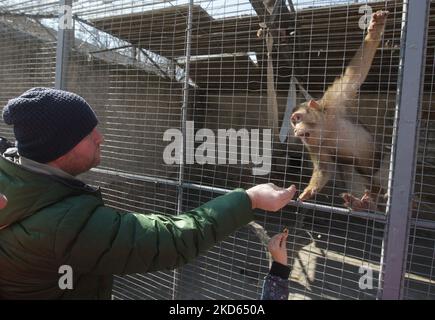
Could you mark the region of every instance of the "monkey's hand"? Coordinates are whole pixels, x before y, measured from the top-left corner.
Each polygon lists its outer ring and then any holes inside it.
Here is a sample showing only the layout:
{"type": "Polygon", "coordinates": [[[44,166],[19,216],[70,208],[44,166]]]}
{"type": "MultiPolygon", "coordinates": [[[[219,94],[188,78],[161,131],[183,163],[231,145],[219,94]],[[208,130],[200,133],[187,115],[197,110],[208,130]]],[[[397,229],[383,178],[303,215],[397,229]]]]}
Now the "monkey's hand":
{"type": "Polygon", "coordinates": [[[370,24],[368,28],[369,36],[371,40],[378,40],[382,37],[381,36],[384,31],[387,18],[387,17],[389,13],[388,11],[380,11],[382,10],[375,12],[372,16],[372,18],[370,24]]]}
{"type": "Polygon", "coordinates": [[[298,198],[300,201],[304,201],[309,199],[313,197],[317,192],[317,188],[309,185],[309,186],[305,188],[303,192],[298,198]]]}

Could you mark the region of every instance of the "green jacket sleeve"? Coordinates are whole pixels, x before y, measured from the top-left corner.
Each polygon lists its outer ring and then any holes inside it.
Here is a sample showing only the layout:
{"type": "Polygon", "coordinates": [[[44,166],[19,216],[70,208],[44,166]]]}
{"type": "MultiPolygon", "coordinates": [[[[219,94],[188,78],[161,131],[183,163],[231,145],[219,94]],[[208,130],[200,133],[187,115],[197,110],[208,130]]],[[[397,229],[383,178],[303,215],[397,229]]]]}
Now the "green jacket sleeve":
{"type": "Polygon", "coordinates": [[[250,199],[244,190],[238,189],[225,195],[218,197],[195,209],[177,216],[168,216],[153,214],[148,215],[129,213],[121,213],[103,206],[98,206],[89,217],[76,236],[69,241],[64,241],[64,245],[57,246],[57,250],[64,250],[68,252],[65,263],[71,265],[76,272],[101,275],[114,274],[124,274],[171,269],[177,267],[190,261],[242,226],[252,221],[254,217],[250,199]]]}

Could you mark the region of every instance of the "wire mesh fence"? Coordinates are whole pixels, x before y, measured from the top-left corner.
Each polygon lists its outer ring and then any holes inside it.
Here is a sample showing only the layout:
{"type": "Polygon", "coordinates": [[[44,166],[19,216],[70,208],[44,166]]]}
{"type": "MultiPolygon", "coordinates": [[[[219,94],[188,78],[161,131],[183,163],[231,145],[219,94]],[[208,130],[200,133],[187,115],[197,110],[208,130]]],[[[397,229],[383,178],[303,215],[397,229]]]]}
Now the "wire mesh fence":
{"type": "MultiPolygon", "coordinates": [[[[231,189],[269,182],[283,187],[294,183],[301,192],[309,184],[313,168],[309,149],[293,134],[289,114],[295,106],[311,97],[318,101],[336,78],[342,75],[366,37],[370,14],[379,10],[389,10],[386,27],[366,79],[346,106],[347,117],[372,137],[377,154],[368,163],[369,178],[352,162],[339,162],[337,150],[329,160],[327,184],[306,202],[294,202],[276,214],[256,212],[256,224],[242,228],[193,262],[177,270],[115,277],[114,299],[258,299],[271,261],[262,235],[272,236],[287,226],[289,230],[290,299],[375,299],[382,296],[383,281],[379,281],[385,263],[384,246],[390,221],[387,197],[376,198],[375,207],[351,210],[344,206],[342,193],[349,193],[360,199],[366,190],[378,183],[387,195],[393,174],[391,165],[397,119],[396,107],[400,93],[400,68],[407,3],[403,1],[308,1],[205,0],[197,1],[79,1],[9,0],[0,2],[0,99],[2,103],[31,87],[61,84],[63,89],[78,93],[90,103],[97,113],[105,139],[101,166],[82,176],[87,182],[101,186],[106,204],[121,211],[173,215],[193,208],[231,189]],[[184,138],[186,145],[182,163],[167,149],[174,137],[184,138]],[[62,49],[58,46],[61,39],[67,39],[62,49]],[[274,45],[267,46],[271,36],[274,45]]],[[[431,1],[417,152],[412,210],[403,287],[404,298],[434,299],[434,252],[433,133],[434,39],[435,7],[431,1]]],[[[365,148],[342,131],[335,142],[351,141],[351,149],[365,148]]],[[[0,123],[0,135],[13,140],[11,129],[0,123]]]]}

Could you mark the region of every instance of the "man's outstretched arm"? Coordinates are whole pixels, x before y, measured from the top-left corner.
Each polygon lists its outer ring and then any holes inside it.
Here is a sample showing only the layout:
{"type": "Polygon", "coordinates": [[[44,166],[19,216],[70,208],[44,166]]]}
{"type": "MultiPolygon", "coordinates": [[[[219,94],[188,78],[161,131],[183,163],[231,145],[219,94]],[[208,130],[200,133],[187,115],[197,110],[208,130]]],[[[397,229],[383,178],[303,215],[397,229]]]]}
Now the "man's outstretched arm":
{"type": "MultiPolygon", "coordinates": [[[[73,269],[80,273],[105,274],[124,274],[172,269],[187,263],[254,219],[253,209],[261,209],[269,211],[277,211],[288,203],[293,197],[296,191],[294,186],[287,189],[279,188],[271,184],[265,184],[254,187],[246,191],[239,189],[214,199],[195,209],[176,216],[169,216],[153,214],[148,215],[128,213],[124,214],[103,206],[97,207],[87,219],[85,225],[81,227],[78,236],[73,239],[65,239],[65,235],[74,235],[73,231],[65,234],[64,229],[69,227],[61,222],[58,229],[55,247],[56,255],[61,263],[71,265],[73,269]],[[63,256],[63,252],[69,252],[68,256],[63,256]]],[[[62,221],[69,221],[73,220],[66,217],[62,221]]]]}

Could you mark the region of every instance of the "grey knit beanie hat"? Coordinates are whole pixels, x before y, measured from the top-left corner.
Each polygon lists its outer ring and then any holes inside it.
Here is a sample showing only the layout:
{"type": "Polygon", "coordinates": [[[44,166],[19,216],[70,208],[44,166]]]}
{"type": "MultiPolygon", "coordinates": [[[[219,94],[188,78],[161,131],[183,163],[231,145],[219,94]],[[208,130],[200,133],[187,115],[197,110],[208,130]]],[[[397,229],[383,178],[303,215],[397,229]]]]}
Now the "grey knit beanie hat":
{"type": "Polygon", "coordinates": [[[72,149],[97,126],[98,122],[97,118],[94,112],[87,102],[81,97],[76,94],[70,92],[48,88],[32,88],[16,98],[9,100],[3,110],[3,118],[6,124],[13,125],[18,151],[21,156],[28,158],[41,163],[46,163],[56,159],[65,154],[72,149]]]}

